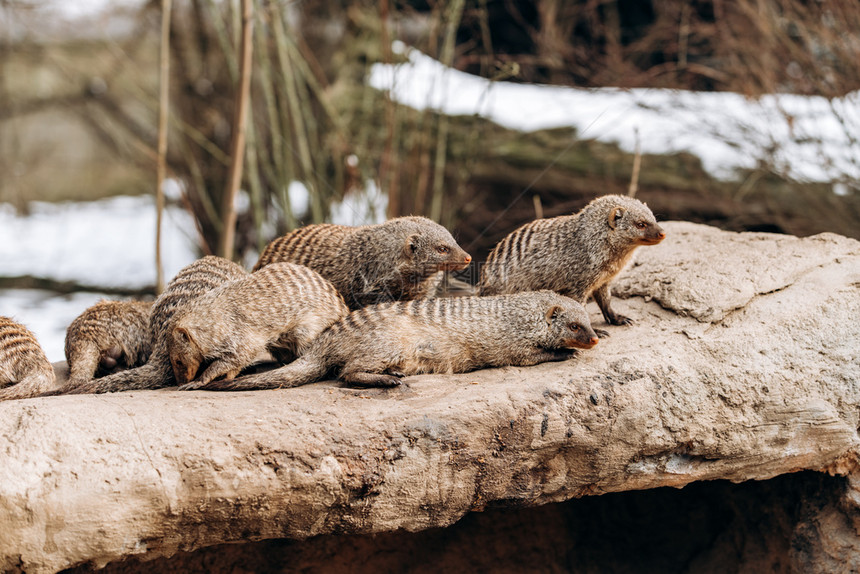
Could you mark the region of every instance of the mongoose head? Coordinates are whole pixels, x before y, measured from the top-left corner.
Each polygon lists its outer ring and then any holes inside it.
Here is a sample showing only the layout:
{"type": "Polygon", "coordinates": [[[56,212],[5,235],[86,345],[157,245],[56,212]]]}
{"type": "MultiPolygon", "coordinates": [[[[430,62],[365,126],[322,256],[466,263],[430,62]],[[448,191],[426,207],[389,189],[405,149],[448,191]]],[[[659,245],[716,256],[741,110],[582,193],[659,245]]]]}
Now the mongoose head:
{"type": "Polygon", "coordinates": [[[551,302],[545,313],[545,317],[549,330],[549,348],[580,349],[590,349],[600,341],[592,328],[585,308],[579,303],[567,297],[558,296],[558,300],[551,302]]]}
{"type": "Polygon", "coordinates": [[[204,355],[195,341],[192,333],[184,327],[176,326],[170,333],[167,343],[169,356],[173,371],[178,384],[185,384],[195,379],[200,368],[205,359],[204,355]]]}
{"type": "Polygon", "coordinates": [[[422,270],[421,275],[426,277],[440,270],[450,271],[464,269],[471,263],[471,256],[460,247],[447,229],[429,219],[416,217],[412,218],[418,227],[406,237],[403,250],[404,256],[412,263],[412,267],[416,267],[422,270]]]}
{"type": "Polygon", "coordinates": [[[601,206],[600,211],[604,213],[614,242],[620,242],[634,247],[641,245],[655,245],[661,242],[666,236],[665,231],[658,225],[654,216],[650,209],[642,202],[633,198],[623,196],[612,195],[598,198],[589,205],[601,206]]]}

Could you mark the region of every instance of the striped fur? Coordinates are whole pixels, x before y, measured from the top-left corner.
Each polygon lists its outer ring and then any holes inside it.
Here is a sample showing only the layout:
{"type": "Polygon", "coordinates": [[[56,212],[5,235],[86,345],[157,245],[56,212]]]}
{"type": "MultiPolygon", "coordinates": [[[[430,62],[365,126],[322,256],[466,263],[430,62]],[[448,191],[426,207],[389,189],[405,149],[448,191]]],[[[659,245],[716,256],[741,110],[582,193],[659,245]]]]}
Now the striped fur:
{"type": "Polygon", "coordinates": [[[88,308],[71,323],[67,329],[65,340],[65,354],[70,372],[67,388],[71,388],[87,382],[97,376],[103,376],[119,370],[140,366],[148,360],[151,350],[151,341],[149,327],[149,317],[153,302],[129,301],[111,301],[103,300],[88,308]]]}
{"type": "Polygon", "coordinates": [[[610,283],[630,260],[635,249],[641,245],[655,245],[666,236],[651,211],[644,203],[632,198],[614,195],[607,195],[593,200],[577,214],[533,221],[524,225],[503,238],[492,251],[482,269],[478,288],[480,294],[487,295],[549,289],[570,297],[584,304],[590,296],[594,298],[608,323],[616,325],[632,323],[631,319],[614,313],[610,306],[610,283]]]}
{"type": "Polygon", "coordinates": [[[224,283],[247,276],[247,272],[238,265],[228,260],[213,256],[206,256],[182,269],[171,281],[163,293],[157,298],[152,307],[149,322],[150,336],[154,347],[147,363],[139,367],[123,371],[84,383],[73,388],[66,387],[59,394],[103,393],[129,390],[152,389],[174,385],[175,382],[167,350],[167,334],[174,316],[192,301],[224,283]]]}
{"type": "Polygon", "coordinates": [[[330,224],[308,225],[276,239],[265,248],[254,268],[255,271],[273,262],[290,262],[304,265],[316,271],[333,283],[351,309],[366,305],[387,301],[410,300],[434,295],[438,281],[432,277],[444,271],[465,269],[472,258],[461,249],[448,231],[437,223],[422,217],[400,217],[375,225],[354,227],[330,224]]]}
{"type": "Polygon", "coordinates": [[[0,401],[25,398],[37,396],[51,389],[55,382],[55,374],[52,366],[32,332],[22,325],[7,317],[0,316],[0,401]]]}
{"type": "Polygon", "coordinates": [[[315,340],[305,355],[288,365],[268,372],[246,376],[230,381],[214,381],[200,388],[212,390],[239,390],[290,387],[313,382],[322,378],[331,370],[336,370],[345,382],[365,386],[390,386],[398,384],[401,376],[425,373],[458,373],[486,367],[525,366],[570,358],[573,348],[591,348],[598,342],[584,308],[574,300],[548,291],[487,297],[468,297],[429,299],[380,304],[355,310],[335,323],[315,340]]]}
{"type": "Polygon", "coordinates": [[[168,339],[168,350],[175,377],[180,384],[194,381],[185,388],[194,388],[222,376],[230,380],[267,350],[282,360],[292,360],[306,351],[312,340],[349,311],[340,295],[331,283],[307,267],[290,263],[272,263],[245,277],[223,285],[203,295],[188,305],[174,323],[168,339]],[[206,369],[198,377],[198,370],[202,367],[206,369]]]}

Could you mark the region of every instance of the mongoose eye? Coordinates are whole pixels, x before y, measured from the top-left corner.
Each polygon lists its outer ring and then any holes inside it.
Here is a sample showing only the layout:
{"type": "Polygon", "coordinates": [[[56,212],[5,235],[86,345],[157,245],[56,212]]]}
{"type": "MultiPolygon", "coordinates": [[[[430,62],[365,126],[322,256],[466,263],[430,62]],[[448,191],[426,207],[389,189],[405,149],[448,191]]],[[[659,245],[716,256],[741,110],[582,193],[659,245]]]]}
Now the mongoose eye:
{"type": "Polygon", "coordinates": [[[648,225],[646,222],[642,221],[637,221],[635,224],[635,226],[639,229],[645,229],[648,225]]]}
{"type": "Polygon", "coordinates": [[[440,245],[442,246],[437,246],[436,249],[439,253],[444,254],[446,254],[450,252],[450,248],[448,246],[440,245]]]}
{"type": "Polygon", "coordinates": [[[577,331],[581,330],[581,326],[577,324],[571,323],[569,325],[568,323],[568,328],[572,331],[577,331]]]}

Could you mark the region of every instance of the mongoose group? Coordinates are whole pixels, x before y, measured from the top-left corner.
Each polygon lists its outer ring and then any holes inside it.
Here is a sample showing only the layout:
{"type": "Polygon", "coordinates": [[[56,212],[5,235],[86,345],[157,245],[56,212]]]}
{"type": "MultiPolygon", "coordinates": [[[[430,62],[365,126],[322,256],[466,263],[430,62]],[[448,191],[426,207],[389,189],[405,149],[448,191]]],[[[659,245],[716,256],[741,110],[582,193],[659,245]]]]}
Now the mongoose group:
{"type": "Polygon", "coordinates": [[[376,225],[353,227],[329,224],[308,225],[274,240],[266,247],[250,273],[228,260],[209,255],[183,268],[153,303],[103,301],[88,309],[68,327],[65,348],[71,378],[57,391],[53,370],[31,332],[11,319],[0,317],[0,400],[59,394],[100,393],[180,385],[180,389],[241,390],[289,387],[317,381],[332,373],[348,384],[363,386],[395,386],[405,376],[423,373],[458,373],[486,367],[525,366],[570,358],[576,349],[591,349],[606,332],[592,329],[584,305],[592,296],[610,325],[633,323],[610,308],[610,285],[639,245],[657,245],[666,236],[646,204],[628,197],[612,195],[597,198],[576,214],[532,221],[507,235],[491,252],[476,287],[477,295],[451,298],[437,296],[436,289],[446,271],[462,270],[472,261],[445,228],[424,217],[401,217],[376,225]],[[247,367],[266,358],[284,365],[273,370],[240,376],[247,367]]]}

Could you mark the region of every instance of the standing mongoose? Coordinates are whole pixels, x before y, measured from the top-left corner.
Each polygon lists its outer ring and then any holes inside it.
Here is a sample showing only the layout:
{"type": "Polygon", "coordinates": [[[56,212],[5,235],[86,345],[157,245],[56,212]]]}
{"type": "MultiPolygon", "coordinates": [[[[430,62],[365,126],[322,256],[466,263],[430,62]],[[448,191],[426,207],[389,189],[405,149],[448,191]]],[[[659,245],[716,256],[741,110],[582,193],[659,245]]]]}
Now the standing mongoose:
{"type": "Polygon", "coordinates": [[[71,323],[67,329],[65,340],[65,353],[70,373],[67,388],[71,388],[87,382],[94,378],[106,375],[121,370],[140,366],[148,360],[151,350],[151,344],[149,328],[149,315],[153,302],[131,301],[114,301],[102,300],[88,308],[71,323]]]}
{"type": "Polygon", "coordinates": [[[37,396],[51,389],[55,382],[55,374],[52,366],[32,332],[19,323],[7,317],[0,316],[0,401],[33,397],[37,396]]]}
{"type": "Polygon", "coordinates": [[[220,286],[192,301],[177,315],[167,340],[167,347],[175,378],[180,385],[192,381],[202,385],[223,375],[227,381],[237,376],[241,370],[267,350],[282,361],[292,360],[306,351],[309,345],[320,333],[349,312],[341,296],[331,283],[307,267],[290,263],[273,263],[247,276],[220,286]],[[206,369],[198,377],[198,370],[202,367],[206,369]]]}
{"type": "Polygon", "coordinates": [[[606,195],[595,199],[576,214],[536,220],[520,227],[501,240],[492,251],[483,267],[478,287],[480,295],[489,295],[541,289],[549,289],[570,297],[585,304],[590,295],[594,298],[608,323],[614,325],[632,324],[632,320],[613,311],[610,306],[610,283],[629,261],[635,249],[641,245],[656,245],[666,237],[648,206],[637,200],[626,196],[606,195]]]}
{"type": "Polygon", "coordinates": [[[228,381],[214,381],[206,385],[187,385],[181,389],[238,390],[290,387],[317,381],[335,368],[344,382],[364,386],[392,386],[400,384],[400,377],[423,373],[458,373],[486,367],[527,366],[542,362],[563,360],[571,357],[575,348],[592,348],[598,341],[584,308],[575,300],[546,291],[483,297],[438,298],[379,304],[355,310],[335,323],[318,337],[303,356],[281,368],[228,381]]]}
{"type": "Polygon", "coordinates": [[[104,393],[129,390],[152,389],[174,385],[175,381],[167,349],[167,338],[173,318],[192,301],[222,284],[247,276],[247,272],[237,264],[223,258],[212,256],[206,256],[185,267],[170,281],[165,290],[154,302],[149,316],[149,330],[153,348],[147,363],[141,366],[89,381],[73,388],[66,387],[56,394],[104,393]]]}
{"type": "Polygon", "coordinates": [[[354,227],[331,224],[315,224],[302,227],[272,241],[264,250],[254,268],[255,271],[273,262],[290,262],[304,265],[316,271],[333,283],[351,309],[374,303],[421,298],[431,293],[432,285],[426,281],[438,272],[465,269],[472,259],[456,242],[447,229],[427,218],[409,216],[392,219],[380,224],[354,227]]]}

